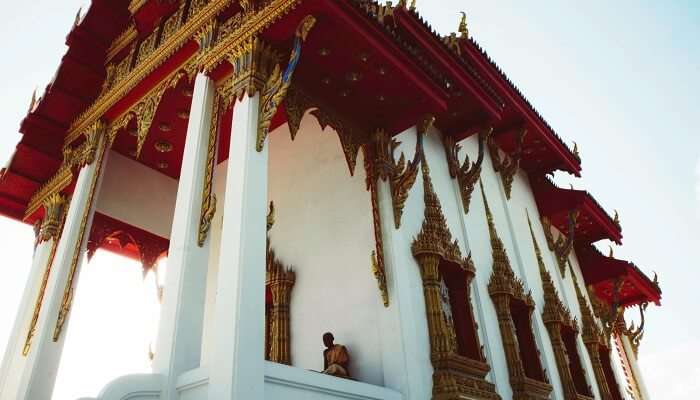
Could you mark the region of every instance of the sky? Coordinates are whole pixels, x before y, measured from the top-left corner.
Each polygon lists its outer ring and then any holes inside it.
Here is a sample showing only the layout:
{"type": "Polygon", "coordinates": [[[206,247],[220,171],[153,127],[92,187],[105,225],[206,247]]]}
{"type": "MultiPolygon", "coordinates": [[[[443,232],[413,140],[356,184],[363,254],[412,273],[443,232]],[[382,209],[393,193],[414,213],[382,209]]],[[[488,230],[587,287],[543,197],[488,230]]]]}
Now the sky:
{"type": "MultiPolygon", "coordinates": [[[[700,330],[697,290],[700,274],[694,251],[700,243],[696,227],[700,219],[700,139],[695,128],[700,106],[700,1],[661,2],[648,0],[535,1],[418,0],[417,8],[441,34],[456,30],[460,11],[467,12],[470,35],[476,39],[567,143],[577,142],[582,158],[582,179],[557,173],[556,182],[590,191],[607,210],[618,209],[623,227],[623,246],[615,247],[615,257],[633,261],[651,277],[657,271],[663,292],[662,307],[649,306],[639,361],[651,396],[668,400],[695,398],[700,390],[700,330]]],[[[54,400],[73,400],[82,396],[95,396],[106,382],[122,374],[148,371],[148,347],[158,320],[153,277],[143,278],[138,264],[100,251],[85,267],[79,282],[54,400]]],[[[0,68],[0,163],[6,162],[19,139],[18,126],[27,111],[34,87],[43,91],[65,51],[64,42],[82,0],[37,0],[5,4],[0,33],[3,58],[0,68]]],[[[0,347],[6,343],[31,261],[33,234],[30,227],[0,217],[0,242],[5,270],[0,283],[0,347]]]]}

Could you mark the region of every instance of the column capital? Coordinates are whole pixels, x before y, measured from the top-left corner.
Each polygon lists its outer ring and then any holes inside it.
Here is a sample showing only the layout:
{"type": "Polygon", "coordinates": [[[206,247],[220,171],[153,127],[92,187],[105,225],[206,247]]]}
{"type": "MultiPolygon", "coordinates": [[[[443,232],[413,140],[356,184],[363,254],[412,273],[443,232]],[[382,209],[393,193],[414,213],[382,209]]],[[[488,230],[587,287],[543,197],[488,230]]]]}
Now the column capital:
{"type": "Polygon", "coordinates": [[[59,233],[61,223],[65,214],[67,201],[65,196],[58,193],[53,193],[43,201],[44,213],[44,217],[39,230],[38,239],[39,243],[52,239],[56,240],[59,233]]]}

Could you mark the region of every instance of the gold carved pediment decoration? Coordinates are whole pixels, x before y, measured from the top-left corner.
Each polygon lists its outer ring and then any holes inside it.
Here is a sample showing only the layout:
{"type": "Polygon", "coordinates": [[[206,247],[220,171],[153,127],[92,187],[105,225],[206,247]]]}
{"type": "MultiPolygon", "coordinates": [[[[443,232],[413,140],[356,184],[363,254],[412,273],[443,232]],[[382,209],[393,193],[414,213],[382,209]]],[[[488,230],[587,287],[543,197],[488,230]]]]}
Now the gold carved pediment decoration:
{"type": "Polygon", "coordinates": [[[303,90],[296,85],[291,85],[284,100],[286,114],[292,140],[294,140],[298,132],[303,117],[308,110],[311,110],[310,114],[314,116],[323,130],[330,127],[337,132],[340,142],[351,176],[354,176],[357,158],[364,136],[364,131],[348,118],[344,116],[331,107],[322,103],[309,95],[303,90]]]}
{"type": "Polygon", "coordinates": [[[507,155],[501,156],[499,149],[492,135],[491,135],[487,141],[488,146],[495,172],[499,172],[507,199],[510,199],[514,178],[519,168],[523,153],[523,144],[524,138],[527,134],[527,130],[523,128],[517,136],[516,141],[516,147],[515,152],[511,155],[507,155]]]}
{"type": "Polygon", "coordinates": [[[464,211],[468,215],[471,198],[475,185],[479,178],[484,157],[484,142],[488,140],[494,130],[491,127],[486,134],[479,134],[479,150],[476,162],[470,162],[469,156],[465,155],[465,161],[460,165],[459,160],[459,154],[462,147],[450,136],[445,136],[443,140],[450,174],[452,178],[457,180],[464,211]]]}
{"type": "Polygon", "coordinates": [[[541,220],[547,243],[549,250],[554,253],[562,276],[565,277],[568,258],[573,248],[576,223],[579,213],[578,209],[568,213],[568,233],[560,235],[555,240],[551,229],[552,227],[550,220],[546,217],[543,216],[541,220]]]}

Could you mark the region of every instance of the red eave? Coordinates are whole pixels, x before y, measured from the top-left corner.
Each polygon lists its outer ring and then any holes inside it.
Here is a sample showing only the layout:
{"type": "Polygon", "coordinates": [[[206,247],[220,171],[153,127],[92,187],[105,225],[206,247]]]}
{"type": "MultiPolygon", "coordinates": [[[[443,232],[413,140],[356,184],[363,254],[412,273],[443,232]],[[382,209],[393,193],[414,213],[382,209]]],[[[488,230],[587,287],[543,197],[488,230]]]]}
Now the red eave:
{"type": "Polygon", "coordinates": [[[586,283],[593,286],[598,296],[609,303],[613,303],[613,287],[620,278],[623,282],[619,294],[620,306],[629,307],[644,302],[652,302],[660,306],[661,291],[657,284],[652,281],[637,267],[632,263],[611,257],[606,257],[591,245],[577,247],[577,254],[586,283]]]}
{"type": "Polygon", "coordinates": [[[565,233],[568,229],[568,219],[569,213],[575,210],[579,211],[576,227],[575,236],[576,243],[590,244],[599,240],[608,239],[621,245],[622,235],[621,229],[588,192],[579,190],[558,188],[546,178],[532,182],[532,189],[541,215],[546,216],[556,228],[565,233]]]}
{"type": "Polygon", "coordinates": [[[465,72],[464,68],[452,53],[451,55],[445,48],[443,43],[424,26],[418,22],[416,14],[401,8],[397,8],[394,12],[394,19],[402,29],[410,33],[413,39],[443,68],[458,82],[461,88],[475,97],[493,119],[501,119],[501,105],[496,103],[489,95],[479,88],[479,83],[477,82],[465,72]]]}
{"type": "Polygon", "coordinates": [[[581,168],[580,161],[562,141],[549,125],[507,77],[472,39],[462,42],[463,56],[468,55],[490,79],[492,83],[506,98],[510,106],[514,107],[520,117],[525,121],[527,126],[533,129],[545,144],[549,150],[555,154],[558,161],[557,168],[571,173],[580,177],[581,168]]]}

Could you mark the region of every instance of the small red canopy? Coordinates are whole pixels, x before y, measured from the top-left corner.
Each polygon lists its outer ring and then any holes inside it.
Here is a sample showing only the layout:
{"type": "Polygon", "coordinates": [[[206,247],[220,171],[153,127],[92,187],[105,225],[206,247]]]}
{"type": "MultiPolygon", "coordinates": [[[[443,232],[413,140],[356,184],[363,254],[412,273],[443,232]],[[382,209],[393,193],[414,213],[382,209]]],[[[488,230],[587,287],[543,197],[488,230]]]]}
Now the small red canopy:
{"type": "Polygon", "coordinates": [[[568,232],[568,214],[575,210],[579,211],[576,225],[575,236],[576,242],[580,244],[589,244],[604,239],[608,239],[620,245],[622,237],[621,228],[617,222],[609,216],[596,200],[587,191],[561,188],[557,187],[546,177],[531,183],[540,214],[547,217],[556,228],[563,232],[568,232]]]}
{"type": "Polygon", "coordinates": [[[637,266],[630,262],[603,255],[594,247],[590,245],[577,248],[577,254],[585,280],[587,285],[592,285],[597,295],[602,299],[610,303],[613,301],[615,282],[621,279],[622,283],[619,293],[620,305],[624,307],[633,306],[645,302],[652,302],[660,306],[661,290],[657,283],[648,278],[637,266]]]}

